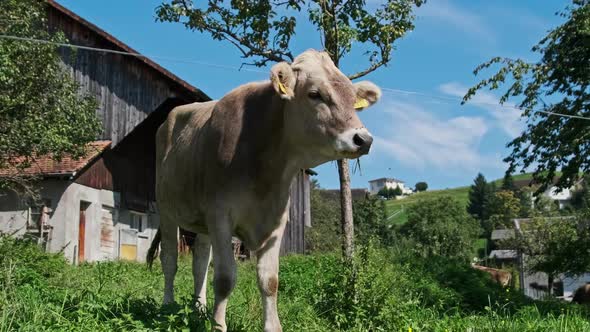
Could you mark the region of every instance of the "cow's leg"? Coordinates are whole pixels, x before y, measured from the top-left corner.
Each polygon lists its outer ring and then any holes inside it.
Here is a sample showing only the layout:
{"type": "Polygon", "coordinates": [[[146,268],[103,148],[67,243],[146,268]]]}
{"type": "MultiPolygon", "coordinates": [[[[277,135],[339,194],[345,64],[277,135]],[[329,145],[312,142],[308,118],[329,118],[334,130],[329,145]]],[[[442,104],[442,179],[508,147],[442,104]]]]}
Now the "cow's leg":
{"type": "Polygon", "coordinates": [[[280,332],[282,329],[278,315],[277,306],[278,285],[279,255],[284,229],[287,219],[287,212],[282,215],[280,226],[274,231],[269,239],[262,248],[257,251],[257,270],[258,284],[262,299],[264,314],[264,332],[280,332]]]}
{"type": "Polygon", "coordinates": [[[232,233],[230,229],[230,223],[228,219],[218,219],[215,225],[215,229],[210,235],[213,252],[214,278],[214,286],[215,300],[213,316],[215,321],[219,326],[214,328],[214,330],[226,331],[227,329],[225,318],[227,303],[230,295],[235,285],[236,279],[236,265],[233,253],[232,242],[232,233]]]}
{"type": "Polygon", "coordinates": [[[211,245],[208,235],[196,234],[195,240],[193,246],[193,260],[192,265],[193,269],[194,285],[195,297],[198,301],[197,306],[203,309],[206,309],[206,299],[207,275],[211,257],[211,245]]]}
{"type": "Polygon", "coordinates": [[[161,227],[161,253],[160,257],[164,276],[164,293],[163,304],[174,303],[174,280],[177,269],[178,247],[177,248],[178,240],[177,227],[172,225],[171,223],[167,223],[166,226],[161,227]]]}

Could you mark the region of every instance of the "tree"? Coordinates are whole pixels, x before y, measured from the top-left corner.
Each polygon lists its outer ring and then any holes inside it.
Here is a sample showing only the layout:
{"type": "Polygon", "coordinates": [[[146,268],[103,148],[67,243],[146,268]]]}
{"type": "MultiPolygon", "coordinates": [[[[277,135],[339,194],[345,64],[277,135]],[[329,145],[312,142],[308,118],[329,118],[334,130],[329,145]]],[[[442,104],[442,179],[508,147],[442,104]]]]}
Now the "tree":
{"type": "MultiPolygon", "coordinates": [[[[95,113],[97,106],[96,101],[88,96],[80,96],[78,86],[61,65],[57,47],[53,45],[4,39],[0,39],[0,168],[11,170],[13,174],[0,179],[0,189],[8,189],[34,194],[33,179],[21,175],[19,171],[35,162],[37,156],[50,154],[56,161],[66,154],[79,157],[85,153],[85,145],[96,138],[100,132],[101,124],[95,113]]],[[[47,24],[46,11],[44,2],[33,0],[2,0],[0,4],[0,34],[48,40],[54,42],[67,42],[62,33],[49,33],[47,24]]]]}
{"type": "Polygon", "coordinates": [[[522,232],[514,239],[508,241],[508,245],[525,255],[525,270],[530,273],[542,272],[548,275],[548,288],[551,295],[554,279],[561,274],[574,275],[585,273],[590,267],[590,259],[587,254],[579,253],[587,253],[590,248],[590,235],[587,216],[582,214],[574,218],[557,218],[535,217],[529,222],[522,225],[522,232]]]}
{"type": "Polygon", "coordinates": [[[339,207],[336,200],[330,199],[322,194],[318,185],[311,188],[310,199],[310,209],[313,227],[309,228],[305,230],[305,246],[307,251],[312,252],[330,252],[335,250],[339,247],[341,234],[339,224],[339,207]]]}
{"type": "Polygon", "coordinates": [[[401,234],[413,240],[417,243],[417,250],[428,257],[434,255],[455,258],[462,258],[467,259],[472,250],[475,241],[480,233],[480,229],[477,223],[466,211],[463,205],[448,195],[434,199],[420,201],[410,207],[407,212],[408,222],[401,227],[401,234]]]}
{"type": "Polygon", "coordinates": [[[577,188],[573,191],[572,196],[571,203],[574,208],[578,210],[590,209],[590,175],[587,174],[580,183],[577,188]]]}
{"type": "Polygon", "coordinates": [[[507,174],[506,172],[502,181],[502,184],[500,188],[502,190],[506,190],[511,191],[516,193],[518,190],[519,189],[515,186],[513,177],[512,176],[508,171],[507,174]]]}
{"type": "Polygon", "coordinates": [[[390,245],[393,241],[393,233],[390,225],[385,222],[386,218],[385,202],[372,197],[364,199],[355,201],[353,204],[354,217],[358,230],[358,234],[357,239],[362,243],[367,243],[372,238],[376,238],[384,245],[390,245]]]}
{"type": "Polygon", "coordinates": [[[391,193],[392,197],[402,196],[403,194],[403,193],[402,189],[398,186],[394,187],[396,188],[390,188],[391,193]]]}
{"type": "Polygon", "coordinates": [[[417,182],[415,186],[415,190],[418,192],[426,191],[428,188],[428,184],[425,182],[417,182]]]}
{"type": "MultiPolygon", "coordinates": [[[[306,10],[310,23],[317,28],[324,47],[338,68],[341,59],[351,52],[354,44],[364,51],[369,61],[367,68],[348,76],[351,80],[362,77],[389,63],[396,41],[414,28],[412,11],[414,6],[420,6],[425,0],[388,0],[381,4],[369,7],[363,0],[314,0],[260,1],[235,1],[209,0],[206,5],[194,6],[192,0],[168,0],[161,4],[156,10],[158,20],[168,22],[180,22],[189,29],[208,34],[216,40],[228,42],[238,48],[244,59],[254,59],[249,65],[263,66],[273,62],[290,61],[294,58],[290,48],[297,24],[297,16],[302,10],[306,10]]],[[[338,160],[341,195],[341,220],[344,256],[349,259],[352,255],[354,231],[348,160],[338,160]]]]}
{"type": "Polygon", "coordinates": [[[489,237],[494,229],[499,228],[513,228],[513,219],[519,217],[521,207],[519,198],[512,191],[504,190],[499,190],[492,195],[485,209],[489,217],[484,222],[484,230],[487,237],[489,237]]]}
{"type": "Polygon", "coordinates": [[[488,183],[485,178],[483,174],[479,173],[474,180],[474,184],[470,186],[469,195],[469,202],[467,208],[468,213],[478,219],[480,222],[487,218],[485,211],[486,206],[488,205],[490,200],[493,193],[492,188],[488,183]]]}
{"type": "Polygon", "coordinates": [[[509,173],[518,168],[524,171],[531,167],[535,168],[533,177],[536,182],[541,184],[536,193],[540,194],[550,185],[557,171],[561,170],[562,174],[555,186],[561,188],[570,188],[579,177],[580,170],[587,174],[590,170],[590,122],[590,64],[590,0],[573,0],[572,5],[559,15],[567,19],[564,23],[550,31],[532,50],[542,55],[539,61],[531,63],[524,60],[496,57],[478,66],[474,71],[475,75],[495,65],[502,65],[498,72],[489,78],[481,81],[469,90],[464,97],[463,103],[472,98],[480,89],[487,88],[494,90],[509,83],[509,86],[499,100],[502,104],[512,97],[518,98],[517,107],[523,112],[522,116],[527,119],[527,129],[507,145],[513,150],[505,160],[509,165],[509,173]]]}

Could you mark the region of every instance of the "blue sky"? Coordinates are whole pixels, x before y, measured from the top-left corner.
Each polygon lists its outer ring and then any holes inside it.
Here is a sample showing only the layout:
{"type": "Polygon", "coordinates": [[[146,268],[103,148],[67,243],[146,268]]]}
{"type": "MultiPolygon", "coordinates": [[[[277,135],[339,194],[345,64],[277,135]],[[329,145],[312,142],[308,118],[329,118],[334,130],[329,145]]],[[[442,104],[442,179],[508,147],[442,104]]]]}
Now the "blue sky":
{"type": "MultiPolygon", "coordinates": [[[[554,14],[570,2],[563,0],[498,0],[494,1],[472,0],[429,0],[426,5],[417,10],[416,29],[398,42],[390,65],[364,77],[384,88],[383,98],[378,104],[359,115],[365,125],[375,136],[375,143],[369,155],[361,158],[361,170],[351,174],[353,188],[368,187],[368,180],[380,177],[396,177],[412,186],[419,181],[426,181],[430,188],[437,189],[468,185],[479,171],[489,178],[500,178],[506,167],[501,160],[509,153],[505,145],[522,130],[524,123],[520,121],[518,111],[497,106],[497,94],[486,92],[478,94],[474,100],[477,104],[460,106],[457,99],[478,80],[472,72],[476,66],[494,56],[518,57],[530,60],[538,58],[529,49],[562,20],[554,14]],[[413,94],[403,93],[398,90],[418,92],[413,94]]],[[[235,69],[243,62],[238,51],[230,45],[212,40],[208,35],[187,31],[181,24],[155,23],[155,7],[161,2],[157,0],[111,0],[93,1],[59,0],[60,3],[146,55],[196,61],[220,66],[211,66],[163,60],[156,57],[154,60],[214,98],[219,98],[233,88],[246,82],[268,79],[265,68],[254,71],[239,71],[235,69]]],[[[305,24],[298,29],[293,41],[293,54],[309,48],[322,48],[316,31],[305,24]]],[[[338,188],[337,171],[335,161],[316,168],[321,186],[325,188],[338,188]]],[[[342,70],[347,74],[363,69],[366,59],[358,55],[352,55],[341,63],[342,70]]],[[[379,0],[368,0],[369,5],[374,5],[379,0]]]]}

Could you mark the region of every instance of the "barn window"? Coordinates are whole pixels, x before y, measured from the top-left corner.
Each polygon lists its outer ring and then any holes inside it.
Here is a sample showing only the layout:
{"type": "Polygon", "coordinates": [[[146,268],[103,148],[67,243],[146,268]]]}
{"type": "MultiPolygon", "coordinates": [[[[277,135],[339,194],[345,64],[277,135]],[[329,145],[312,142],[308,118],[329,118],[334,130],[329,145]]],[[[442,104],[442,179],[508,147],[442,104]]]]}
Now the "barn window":
{"type": "Polygon", "coordinates": [[[130,223],[130,228],[136,230],[140,233],[146,230],[147,228],[147,214],[138,212],[132,211],[130,213],[131,222],[130,223]]]}
{"type": "Polygon", "coordinates": [[[51,211],[50,207],[51,205],[51,200],[45,198],[38,201],[32,202],[28,205],[30,210],[29,219],[27,225],[29,229],[38,229],[47,222],[47,217],[51,211]]]}

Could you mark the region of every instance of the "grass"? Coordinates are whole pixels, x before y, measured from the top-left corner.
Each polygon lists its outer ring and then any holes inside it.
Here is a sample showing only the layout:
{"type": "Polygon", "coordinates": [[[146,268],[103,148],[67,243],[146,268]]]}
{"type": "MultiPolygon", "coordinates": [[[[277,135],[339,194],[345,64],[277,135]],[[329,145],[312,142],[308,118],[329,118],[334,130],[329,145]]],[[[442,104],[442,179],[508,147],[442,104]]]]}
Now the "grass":
{"type": "MultiPolygon", "coordinates": [[[[468,203],[469,186],[461,187],[438,190],[433,190],[417,193],[402,199],[396,200],[388,200],[386,203],[386,211],[390,223],[401,225],[407,222],[407,216],[404,209],[422,200],[426,200],[436,198],[443,196],[451,196],[466,207],[468,203]]],[[[533,178],[531,173],[526,173],[524,174],[518,174],[513,176],[514,181],[533,178]]],[[[499,187],[502,183],[502,179],[497,179],[493,181],[499,187]]]]}
{"type": "MultiPolygon", "coordinates": [[[[491,283],[487,276],[464,263],[438,258],[426,260],[412,256],[402,248],[387,250],[369,246],[358,247],[354,271],[342,265],[336,254],[282,257],[279,290],[279,309],[284,331],[527,331],[590,331],[588,311],[580,306],[555,302],[530,302],[513,290],[504,290],[491,283]]],[[[211,328],[210,313],[196,313],[191,300],[192,285],[190,260],[185,256],[180,259],[176,282],[177,304],[161,307],[163,279],[158,265],[151,271],[142,264],[126,262],[87,263],[77,267],[68,265],[61,256],[41,253],[34,245],[0,236],[0,331],[206,331],[211,328]]],[[[255,276],[255,265],[251,262],[238,264],[238,283],[230,300],[227,319],[230,331],[261,331],[262,311],[255,276]]]]}

